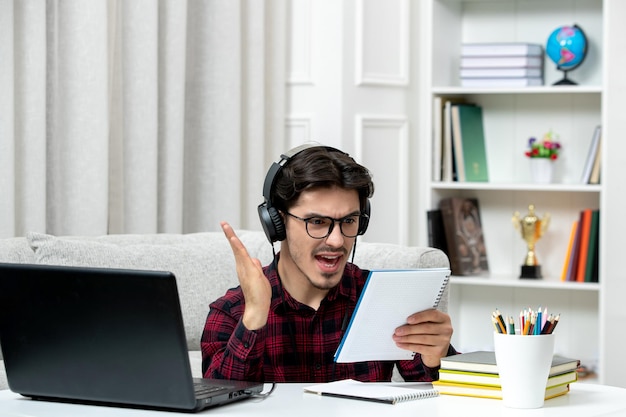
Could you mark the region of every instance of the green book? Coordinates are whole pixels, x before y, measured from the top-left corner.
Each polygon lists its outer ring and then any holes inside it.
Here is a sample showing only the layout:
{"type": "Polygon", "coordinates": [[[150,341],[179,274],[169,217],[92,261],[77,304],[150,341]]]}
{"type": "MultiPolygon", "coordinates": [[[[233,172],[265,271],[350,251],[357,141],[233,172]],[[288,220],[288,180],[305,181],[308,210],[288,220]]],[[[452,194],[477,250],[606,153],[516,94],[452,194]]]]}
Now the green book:
{"type": "Polygon", "coordinates": [[[461,165],[464,171],[464,180],[468,182],[489,182],[485,140],[484,133],[482,107],[477,105],[465,104],[456,104],[452,110],[458,112],[458,139],[460,143],[462,161],[461,165]]]}

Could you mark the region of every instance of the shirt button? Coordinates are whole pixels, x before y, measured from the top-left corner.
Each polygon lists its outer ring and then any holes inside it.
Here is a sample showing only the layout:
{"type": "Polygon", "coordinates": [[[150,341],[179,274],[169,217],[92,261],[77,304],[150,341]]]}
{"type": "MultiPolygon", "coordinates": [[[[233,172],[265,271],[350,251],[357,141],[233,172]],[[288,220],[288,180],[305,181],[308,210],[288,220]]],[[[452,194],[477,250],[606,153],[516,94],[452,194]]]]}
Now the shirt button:
{"type": "Polygon", "coordinates": [[[251,346],[250,345],[248,342],[244,342],[243,346],[245,346],[243,347],[247,349],[251,346]]]}
{"type": "Polygon", "coordinates": [[[316,362],[315,367],[316,370],[320,370],[322,367],[323,366],[319,363],[317,363],[316,362]]]}

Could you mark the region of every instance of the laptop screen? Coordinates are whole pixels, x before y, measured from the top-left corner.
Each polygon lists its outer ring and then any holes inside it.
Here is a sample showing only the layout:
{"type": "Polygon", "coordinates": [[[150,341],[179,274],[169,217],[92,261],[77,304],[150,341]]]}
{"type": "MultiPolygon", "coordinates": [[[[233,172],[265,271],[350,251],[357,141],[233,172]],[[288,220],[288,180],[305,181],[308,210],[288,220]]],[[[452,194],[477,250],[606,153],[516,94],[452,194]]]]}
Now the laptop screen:
{"type": "Polygon", "coordinates": [[[181,409],[193,409],[197,407],[175,277],[169,272],[54,266],[0,264],[0,338],[10,389],[25,396],[115,403],[181,409]]]}

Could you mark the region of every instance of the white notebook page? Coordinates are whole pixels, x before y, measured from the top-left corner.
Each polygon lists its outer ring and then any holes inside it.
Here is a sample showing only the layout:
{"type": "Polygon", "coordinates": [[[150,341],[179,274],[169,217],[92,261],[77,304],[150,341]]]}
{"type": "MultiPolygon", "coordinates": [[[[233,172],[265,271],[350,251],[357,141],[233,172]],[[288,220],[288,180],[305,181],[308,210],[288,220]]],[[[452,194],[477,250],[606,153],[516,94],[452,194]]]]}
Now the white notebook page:
{"type": "Polygon", "coordinates": [[[401,270],[371,270],[369,276],[345,334],[335,355],[335,360],[340,363],[376,360],[411,360],[415,353],[397,347],[392,338],[395,328],[405,324],[407,317],[414,313],[432,308],[436,308],[450,276],[450,270],[443,268],[429,268],[427,269],[401,270]]]}

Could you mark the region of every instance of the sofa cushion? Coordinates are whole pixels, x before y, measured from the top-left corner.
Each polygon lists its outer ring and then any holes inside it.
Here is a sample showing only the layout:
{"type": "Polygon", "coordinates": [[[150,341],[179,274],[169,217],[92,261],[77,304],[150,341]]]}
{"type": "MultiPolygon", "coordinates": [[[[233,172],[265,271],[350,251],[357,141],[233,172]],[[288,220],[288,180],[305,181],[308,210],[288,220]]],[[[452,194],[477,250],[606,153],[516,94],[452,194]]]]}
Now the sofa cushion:
{"type": "Polygon", "coordinates": [[[0,239],[0,262],[7,263],[34,263],[34,255],[26,240],[22,237],[14,237],[8,238],[0,239]]]}
{"type": "MultiPolygon", "coordinates": [[[[28,233],[27,239],[35,254],[35,263],[46,264],[171,271],[176,276],[189,350],[199,350],[200,339],[210,302],[224,294],[227,289],[238,285],[233,255],[227,240],[222,233],[208,232],[184,235],[110,235],[92,238],[60,237],[37,233],[28,233]]],[[[239,232],[242,240],[251,248],[251,252],[262,252],[261,243],[271,259],[271,251],[267,242],[256,238],[262,234],[244,232],[239,232]]]]}

